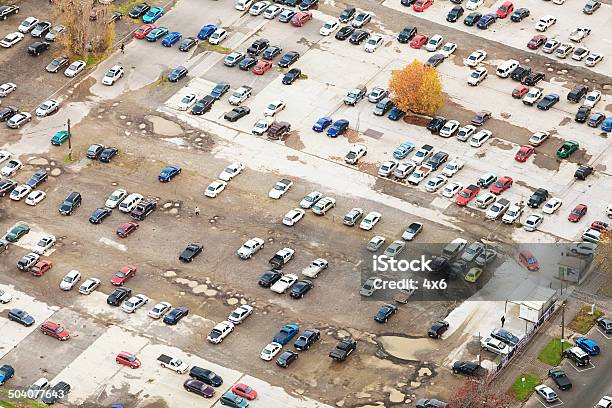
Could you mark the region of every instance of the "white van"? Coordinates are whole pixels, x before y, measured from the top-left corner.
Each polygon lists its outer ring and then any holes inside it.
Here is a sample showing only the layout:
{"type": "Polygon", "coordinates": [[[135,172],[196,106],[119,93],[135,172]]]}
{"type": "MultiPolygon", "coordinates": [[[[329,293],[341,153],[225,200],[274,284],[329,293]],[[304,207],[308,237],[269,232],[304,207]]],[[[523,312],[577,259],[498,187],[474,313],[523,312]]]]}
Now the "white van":
{"type": "Polygon", "coordinates": [[[583,241],[585,241],[597,244],[601,239],[601,232],[598,231],[594,229],[589,228],[583,233],[582,237],[583,241]]]}
{"type": "Polygon", "coordinates": [[[242,11],[246,10],[250,6],[253,1],[254,0],[237,0],[235,4],[235,9],[242,11]]]}
{"type": "Polygon", "coordinates": [[[496,73],[499,77],[506,78],[516,69],[519,65],[518,61],[510,59],[500,64],[497,68],[496,73]]]}
{"type": "Polygon", "coordinates": [[[129,213],[145,198],[140,194],[136,193],[132,193],[126,197],[120,204],[119,206],[119,210],[125,213],[129,213]]]}

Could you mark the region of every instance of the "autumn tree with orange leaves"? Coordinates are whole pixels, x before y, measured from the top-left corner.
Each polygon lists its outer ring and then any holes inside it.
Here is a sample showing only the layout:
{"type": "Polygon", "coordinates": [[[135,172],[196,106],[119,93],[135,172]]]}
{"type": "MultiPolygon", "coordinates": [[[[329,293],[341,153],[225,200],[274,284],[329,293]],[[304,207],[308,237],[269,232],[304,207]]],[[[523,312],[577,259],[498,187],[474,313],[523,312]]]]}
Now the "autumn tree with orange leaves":
{"type": "Polygon", "coordinates": [[[410,112],[427,115],[432,115],[444,105],[444,98],[440,78],[435,68],[428,66],[417,60],[412,60],[414,61],[402,69],[393,71],[389,83],[390,90],[393,95],[393,101],[396,106],[405,112],[410,112]]]}

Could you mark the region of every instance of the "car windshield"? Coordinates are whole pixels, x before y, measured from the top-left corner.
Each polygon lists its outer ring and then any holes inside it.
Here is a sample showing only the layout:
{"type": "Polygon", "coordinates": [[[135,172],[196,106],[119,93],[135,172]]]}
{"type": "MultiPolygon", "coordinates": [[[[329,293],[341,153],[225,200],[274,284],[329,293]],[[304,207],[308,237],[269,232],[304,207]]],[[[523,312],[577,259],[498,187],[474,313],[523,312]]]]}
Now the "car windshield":
{"type": "Polygon", "coordinates": [[[73,280],[73,278],[69,276],[66,276],[63,280],[64,282],[71,283],[73,280]]]}

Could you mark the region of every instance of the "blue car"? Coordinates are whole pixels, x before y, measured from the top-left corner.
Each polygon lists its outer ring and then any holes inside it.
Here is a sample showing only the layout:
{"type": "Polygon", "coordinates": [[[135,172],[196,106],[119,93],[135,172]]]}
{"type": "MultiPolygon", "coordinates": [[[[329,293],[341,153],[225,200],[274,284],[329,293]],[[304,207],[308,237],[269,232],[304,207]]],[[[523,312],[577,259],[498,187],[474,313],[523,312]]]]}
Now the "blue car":
{"type": "Polygon", "coordinates": [[[209,24],[202,27],[198,34],[198,38],[201,40],[205,40],[209,38],[217,29],[217,26],[213,24],[209,24]]]}
{"type": "Polygon", "coordinates": [[[299,328],[297,324],[288,324],[281,329],[274,337],[272,341],[280,344],[285,345],[289,343],[299,332],[299,328]]]}
{"type": "Polygon", "coordinates": [[[316,132],[321,132],[326,129],[326,128],[332,124],[332,119],[329,117],[322,117],[313,125],[312,129],[316,132]]]}
{"type": "Polygon", "coordinates": [[[599,355],[600,353],[600,349],[596,342],[588,338],[584,337],[580,337],[575,340],[576,345],[586,352],[587,353],[592,356],[599,355]]]}
{"type": "Polygon", "coordinates": [[[145,36],[145,39],[150,42],[154,42],[166,35],[169,31],[169,29],[165,27],[158,27],[154,29],[151,32],[145,36]]]}
{"type": "Polygon", "coordinates": [[[410,152],[411,153],[414,150],[415,146],[413,143],[409,142],[404,142],[397,146],[393,153],[393,157],[400,160],[406,158],[410,152]]]}
{"type": "Polygon", "coordinates": [[[189,309],[186,307],[178,307],[173,309],[164,316],[163,321],[165,324],[170,325],[176,325],[181,319],[189,314],[189,309]]]}
{"type": "Polygon", "coordinates": [[[477,26],[480,29],[486,29],[496,21],[496,19],[495,15],[489,14],[482,16],[478,21],[477,26]]]}
{"type": "Polygon", "coordinates": [[[327,136],[332,137],[337,137],[341,135],[347,130],[349,125],[349,121],[345,119],[341,119],[334,122],[334,123],[327,131],[327,136]]]}
{"type": "Polygon", "coordinates": [[[182,39],[182,34],[179,32],[172,32],[168,34],[167,34],[162,41],[162,45],[167,47],[171,47],[182,39]]]}
{"type": "Polygon", "coordinates": [[[152,7],[143,17],[143,22],[147,24],[153,23],[163,16],[164,14],[164,8],[160,7],[152,7]]]}
{"type": "Polygon", "coordinates": [[[168,76],[168,80],[171,82],[176,82],[187,75],[188,71],[185,67],[181,66],[179,66],[172,70],[168,76]]]}
{"type": "Polygon", "coordinates": [[[601,126],[601,130],[607,132],[611,132],[612,130],[612,117],[608,117],[603,121],[601,126]]]}
{"type": "Polygon", "coordinates": [[[397,121],[404,117],[406,113],[397,107],[395,105],[390,111],[387,118],[393,121],[397,121]]]}
{"type": "Polygon", "coordinates": [[[217,100],[221,98],[230,88],[230,85],[226,83],[218,83],[212,90],[210,94],[213,97],[217,100]]]}
{"type": "Polygon", "coordinates": [[[8,365],[4,365],[0,367],[0,385],[2,385],[7,381],[14,376],[14,370],[12,366],[8,365]]]}
{"type": "Polygon", "coordinates": [[[170,165],[162,170],[159,176],[159,181],[163,182],[167,182],[171,181],[174,177],[181,173],[181,167],[177,165],[170,165]]]}
{"type": "Polygon", "coordinates": [[[375,316],[374,315],[374,320],[379,323],[386,323],[391,316],[396,313],[397,313],[398,309],[395,305],[389,304],[384,304],[379,310],[375,316]]]}
{"type": "Polygon", "coordinates": [[[8,318],[10,321],[14,321],[22,325],[27,327],[32,326],[35,322],[34,318],[25,311],[17,308],[14,308],[10,310],[9,309],[8,318]]]}

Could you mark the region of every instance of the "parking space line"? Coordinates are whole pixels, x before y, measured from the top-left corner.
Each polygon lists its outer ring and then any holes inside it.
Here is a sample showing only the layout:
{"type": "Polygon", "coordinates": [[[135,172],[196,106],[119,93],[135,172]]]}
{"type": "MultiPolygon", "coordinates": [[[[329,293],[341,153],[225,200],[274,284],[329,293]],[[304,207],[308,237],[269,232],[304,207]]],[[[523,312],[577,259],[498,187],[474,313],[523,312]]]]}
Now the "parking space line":
{"type": "Polygon", "coordinates": [[[612,337],[610,337],[607,335],[597,327],[597,331],[599,331],[602,336],[608,340],[611,340],[612,338],[612,337]]]}
{"type": "Polygon", "coordinates": [[[591,361],[589,364],[590,367],[582,369],[580,369],[577,367],[570,361],[569,363],[576,371],[580,373],[581,372],[587,371],[595,368],[595,366],[591,361]]]}

